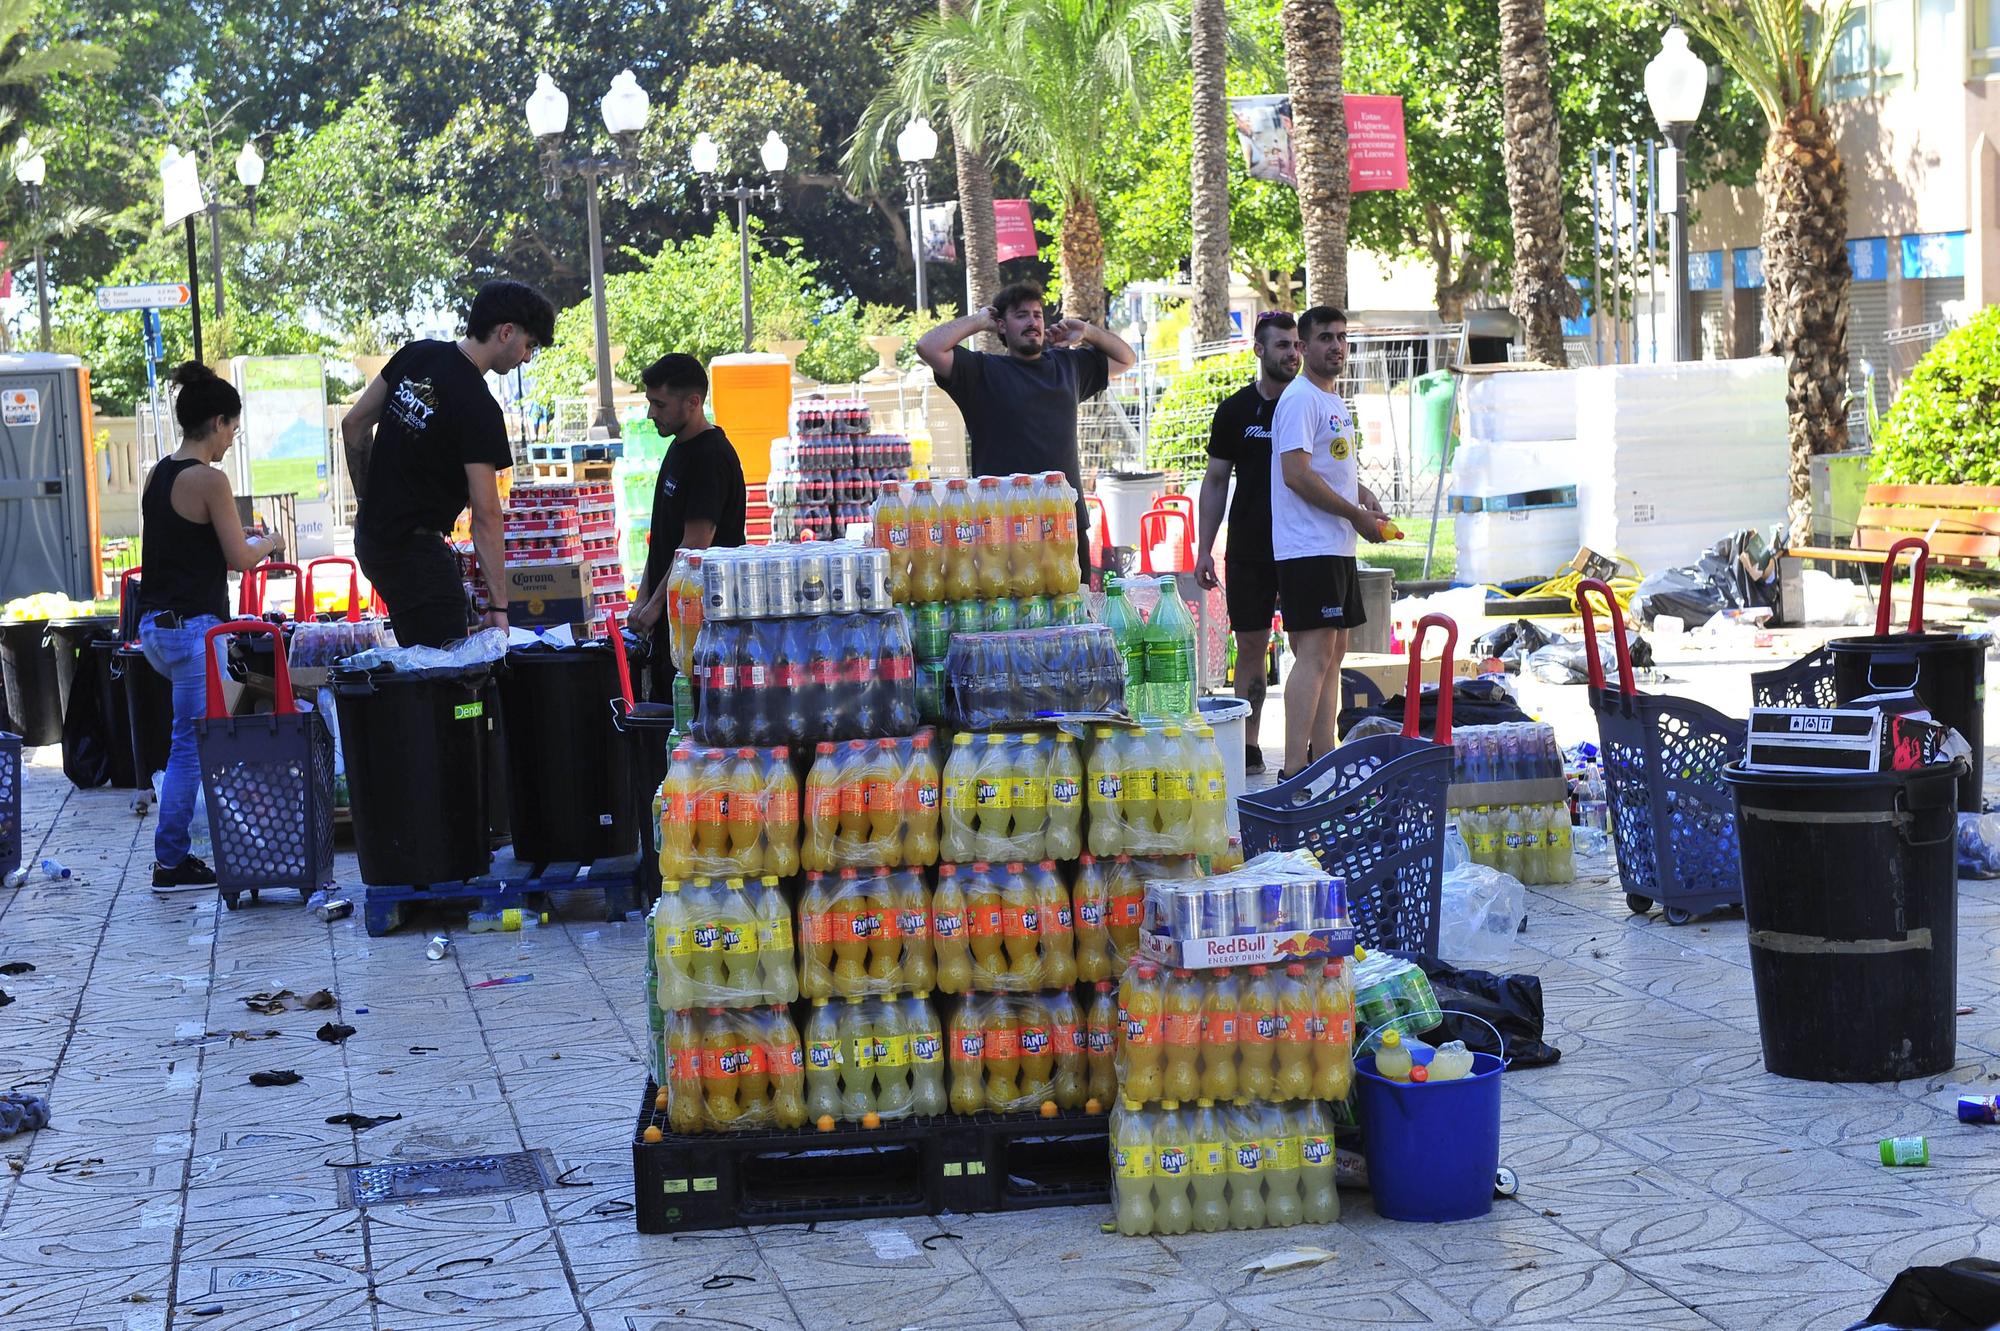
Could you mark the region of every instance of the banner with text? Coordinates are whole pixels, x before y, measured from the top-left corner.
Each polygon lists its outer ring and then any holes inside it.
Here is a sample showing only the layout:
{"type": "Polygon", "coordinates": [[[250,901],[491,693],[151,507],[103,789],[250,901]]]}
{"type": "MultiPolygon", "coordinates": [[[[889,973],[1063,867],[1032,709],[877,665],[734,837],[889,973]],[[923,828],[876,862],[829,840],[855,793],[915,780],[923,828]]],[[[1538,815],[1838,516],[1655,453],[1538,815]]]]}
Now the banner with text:
{"type": "MultiPolygon", "coordinates": [[[[1408,168],[1403,99],[1393,95],[1346,95],[1345,100],[1348,124],[1350,191],[1401,190],[1408,187],[1408,168]]],[[[1288,95],[1230,97],[1231,114],[1251,177],[1298,186],[1292,140],[1292,106],[1288,95]]]]}

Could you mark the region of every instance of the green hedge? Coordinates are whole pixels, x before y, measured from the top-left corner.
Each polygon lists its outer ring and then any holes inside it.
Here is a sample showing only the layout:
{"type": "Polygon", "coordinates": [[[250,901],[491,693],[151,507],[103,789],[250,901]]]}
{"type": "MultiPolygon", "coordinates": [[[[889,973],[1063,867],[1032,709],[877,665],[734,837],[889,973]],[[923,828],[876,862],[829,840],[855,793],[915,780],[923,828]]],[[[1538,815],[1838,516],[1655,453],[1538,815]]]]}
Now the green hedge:
{"type": "Polygon", "coordinates": [[[1876,481],[1911,484],[2000,484],[2000,307],[1989,307],[1967,324],[1949,333],[1920,361],[1890,408],[1875,448],[1871,469],[1876,481]]]}

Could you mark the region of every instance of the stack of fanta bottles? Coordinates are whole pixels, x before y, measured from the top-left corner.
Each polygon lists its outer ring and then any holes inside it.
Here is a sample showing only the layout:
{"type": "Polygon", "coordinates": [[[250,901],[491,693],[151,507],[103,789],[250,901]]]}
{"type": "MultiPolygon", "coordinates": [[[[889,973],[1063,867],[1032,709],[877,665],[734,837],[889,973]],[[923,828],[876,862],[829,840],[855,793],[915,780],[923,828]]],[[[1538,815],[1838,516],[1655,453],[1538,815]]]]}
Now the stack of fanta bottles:
{"type": "Polygon", "coordinates": [[[660,874],[667,881],[771,874],[784,879],[800,868],[800,789],[785,747],[727,749],[679,744],[673,749],[658,800],[660,874]]]}
{"type": "Polygon", "coordinates": [[[804,1113],[807,1120],[825,1128],[838,1121],[864,1123],[946,1113],[945,1034],[928,992],[920,991],[905,996],[814,998],[805,1028],[804,1113]]]}
{"type": "Polygon", "coordinates": [[[1121,1106],[1112,1123],[1114,1205],[1119,1232],[1137,1234],[1277,1226],[1337,1220],[1331,1104],[1345,1099],[1351,1087],[1355,1007],[1348,959],[1204,970],[1162,967],[1144,959],[1128,964],[1118,989],[1117,1074],[1121,1106]]]}
{"type": "Polygon", "coordinates": [[[804,1065],[797,1026],[785,1006],[734,1009],[717,1007],[668,1013],[664,1038],[655,1045],[662,1050],[662,1066],[656,1068],[655,1112],[664,1112],[673,1132],[688,1133],[799,1127],[806,1123],[804,1065]]]}
{"type": "Polygon", "coordinates": [[[1212,729],[1203,722],[1180,724],[1167,722],[1141,728],[1095,726],[1086,758],[1087,845],[1097,857],[1199,855],[1213,860],[1226,852],[1228,798],[1221,754],[1212,729]]]}
{"type": "Polygon", "coordinates": [[[1088,1102],[1087,1034],[1083,1016],[1070,989],[1064,988],[1041,994],[967,994],[959,999],[951,1020],[948,1037],[950,1074],[949,1105],[958,1114],[1021,1112],[1052,1103],[1061,1109],[1085,1108],[1088,1102]]]}

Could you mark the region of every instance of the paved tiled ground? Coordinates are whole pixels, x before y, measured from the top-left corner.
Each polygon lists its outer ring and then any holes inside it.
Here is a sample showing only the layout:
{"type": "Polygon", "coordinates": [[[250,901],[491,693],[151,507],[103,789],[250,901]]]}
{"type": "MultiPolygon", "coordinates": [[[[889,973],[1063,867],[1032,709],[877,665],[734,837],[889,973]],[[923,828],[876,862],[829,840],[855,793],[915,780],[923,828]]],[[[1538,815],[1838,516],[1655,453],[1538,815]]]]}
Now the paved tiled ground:
{"type": "MultiPolygon", "coordinates": [[[[1762,1071],[1740,919],[1679,927],[1629,916],[1602,860],[1591,882],[1535,892],[1516,968],[1541,975],[1560,1065],[1507,1077],[1503,1155],[1524,1184],[1487,1219],[1437,1228],[1384,1223],[1352,1192],[1337,1227],[1140,1240],[1103,1235],[1096,1210],[837,1224],[662,1238],[633,1232],[628,1129],[642,1079],[639,925],[596,922],[590,893],[566,902],[561,927],[538,934],[461,937],[452,960],[427,963],[421,924],[384,940],[302,915],[290,896],[235,913],[146,890],[151,828],[118,792],[73,793],[45,750],[26,783],[29,851],[65,860],[79,876],[0,895],[0,958],[38,968],[0,982],[0,1083],[49,1091],[57,1123],[1,1144],[0,1327],[372,1331],[896,1327],[1191,1328],[1390,1324],[1450,1327],[1841,1327],[1857,1319],[1900,1268],[1972,1254],[2000,1257],[2000,1138],[1953,1121],[1953,1097],[2000,1072],[2000,885],[1967,884],[1961,897],[1961,1064],[1951,1075],[1906,1085],[1830,1086],[1782,1081],[1762,1071]],[[498,1200],[344,1209],[336,1203],[336,1165],[540,1147],[551,1151],[566,1186],[498,1200]],[[1275,1278],[1243,1275],[1244,1261],[1298,1243],[1333,1248],[1335,1261],[1275,1278]],[[250,1013],[244,994],[325,988],[339,996],[333,1012],[250,1013]],[[1932,1167],[1889,1171],[1874,1160],[1878,1137],[1928,1134],[1932,1167]],[[323,1122],[346,1111],[404,1117],[360,1134],[323,1122]],[[246,1075],[275,1067],[301,1072],[297,1086],[257,1089],[246,1075]],[[329,1018],[359,1028],[342,1047],[313,1037],[329,1018]],[[472,982],[518,972],[533,982],[475,991],[472,982]]],[[[1689,667],[1675,690],[1740,696],[1741,663],[1689,667]]],[[[1588,734],[1574,689],[1535,694],[1574,739],[1588,734]]]]}

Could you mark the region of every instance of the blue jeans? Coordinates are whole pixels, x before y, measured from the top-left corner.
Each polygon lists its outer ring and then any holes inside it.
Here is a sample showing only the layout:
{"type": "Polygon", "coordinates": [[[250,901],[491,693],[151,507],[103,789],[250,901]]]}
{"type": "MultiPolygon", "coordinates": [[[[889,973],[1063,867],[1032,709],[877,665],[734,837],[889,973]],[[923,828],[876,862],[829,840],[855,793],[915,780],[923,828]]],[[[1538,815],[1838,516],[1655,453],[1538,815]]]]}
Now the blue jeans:
{"type": "MultiPolygon", "coordinates": [[[[163,777],[161,804],[155,838],[155,863],[168,869],[179,865],[189,854],[189,830],[200,778],[194,721],[206,714],[206,677],[203,658],[203,634],[221,621],[211,615],[187,617],[177,629],[156,624],[158,612],[149,612],[141,618],[140,645],[149,664],[172,684],[173,719],[169,760],[163,777]]],[[[215,640],[218,669],[226,663],[226,636],[215,640]]]]}

